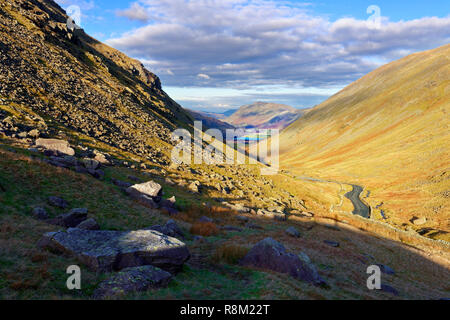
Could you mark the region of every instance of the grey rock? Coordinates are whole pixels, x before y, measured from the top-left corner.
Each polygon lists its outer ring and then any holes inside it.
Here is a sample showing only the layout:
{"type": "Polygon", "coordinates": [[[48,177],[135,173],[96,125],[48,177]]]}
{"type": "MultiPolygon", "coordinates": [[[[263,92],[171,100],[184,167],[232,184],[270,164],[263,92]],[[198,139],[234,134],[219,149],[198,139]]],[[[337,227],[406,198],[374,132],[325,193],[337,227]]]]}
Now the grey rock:
{"type": "Polygon", "coordinates": [[[129,293],[145,291],[151,288],[159,288],[166,287],[170,281],[172,277],[170,273],[153,266],[140,266],[138,267],[126,268],[100,283],[98,287],[93,294],[93,299],[110,299],[119,298],[129,293]]]}
{"type": "Polygon", "coordinates": [[[241,232],[244,230],[241,228],[229,225],[226,225],[220,228],[226,231],[232,231],[241,232]]]}
{"type": "Polygon", "coordinates": [[[82,159],[83,166],[87,169],[94,170],[98,169],[100,166],[100,162],[94,159],[87,158],[83,158],[85,159],[82,159]]]}
{"type": "Polygon", "coordinates": [[[399,296],[399,294],[398,290],[389,285],[385,284],[381,284],[381,290],[387,293],[394,294],[392,295],[399,296]]]}
{"type": "Polygon", "coordinates": [[[290,227],[285,230],[286,234],[288,234],[290,236],[298,238],[300,237],[300,233],[296,228],[291,226],[292,227],[290,227]]]}
{"type": "Polygon", "coordinates": [[[127,188],[133,185],[130,183],[115,179],[112,179],[112,182],[113,184],[122,188],[127,188]]]}
{"type": "Polygon", "coordinates": [[[375,264],[380,268],[381,272],[382,272],[389,275],[395,275],[395,271],[393,269],[386,265],[380,264],[375,264]]]}
{"type": "Polygon", "coordinates": [[[427,218],[425,217],[420,218],[416,217],[414,217],[414,218],[410,220],[413,224],[419,226],[423,225],[427,223],[427,218]]]}
{"type": "Polygon", "coordinates": [[[153,209],[159,208],[156,202],[151,197],[144,195],[140,195],[142,196],[134,197],[138,202],[146,207],[153,209]]]}
{"type": "Polygon", "coordinates": [[[68,228],[72,228],[78,226],[79,224],[87,219],[87,209],[85,208],[77,208],[70,210],[68,213],[60,215],[53,219],[48,220],[47,222],[51,224],[62,226],[68,228]]]}
{"type": "Polygon", "coordinates": [[[245,224],[245,227],[249,229],[262,229],[264,228],[260,226],[250,222],[249,222],[245,224]]]}
{"type": "Polygon", "coordinates": [[[68,207],[68,205],[67,201],[59,197],[54,196],[50,196],[48,199],[48,203],[53,206],[56,207],[62,208],[64,209],[68,207]]]}
{"type": "Polygon", "coordinates": [[[195,182],[192,182],[187,186],[188,190],[192,191],[190,192],[199,193],[200,191],[200,185],[198,181],[193,181],[195,182]]]}
{"type": "Polygon", "coordinates": [[[133,267],[145,265],[153,265],[170,272],[175,272],[179,271],[184,263],[189,259],[190,255],[189,251],[185,244],[176,238],[169,237],[159,232],[152,230],[120,231],[98,230],[84,230],[76,228],[70,228],[66,231],[62,231],[46,233],[41,239],[38,244],[39,246],[56,252],[72,254],[94,271],[104,271],[120,270],[129,267],[133,267]]]}
{"type": "Polygon", "coordinates": [[[243,222],[248,222],[249,220],[249,218],[245,216],[236,216],[236,219],[243,222]]]}
{"type": "Polygon", "coordinates": [[[73,156],[75,153],[74,149],[71,148],[69,142],[64,140],[52,139],[46,139],[40,138],[36,140],[35,144],[36,146],[44,148],[44,149],[56,152],[58,154],[63,154],[73,156]]]}
{"type": "Polygon", "coordinates": [[[182,239],[184,238],[184,234],[182,230],[179,227],[174,220],[170,219],[164,226],[156,225],[149,228],[147,229],[150,230],[154,230],[162,233],[168,236],[176,238],[180,238],[182,239]]]}
{"type": "Polygon", "coordinates": [[[34,209],[33,207],[32,213],[33,217],[40,220],[44,220],[49,218],[49,216],[47,212],[44,208],[40,207],[35,207],[34,209]]]}
{"type": "Polygon", "coordinates": [[[282,273],[288,274],[297,279],[311,283],[315,285],[321,285],[325,283],[323,279],[318,275],[317,270],[313,269],[311,262],[301,258],[297,255],[288,252],[282,244],[271,238],[265,238],[256,244],[239,263],[241,266],[249,266],[258,268],[271,270],[282,273]]]}
{"type": "Polygon", "coordinates": [[[284,221],[288,219],[287,218],[286,214],[277,212],[273,212],[261,209],[259,209],[256,214],[263,217],[273,219],[280,221],[284,221]]]}
{"type": "Polygon", "coordinates": [[[149,181],[147,182],[133,185],[127,188],[126,190],[130,195],[139,197],[137,196],[145,195],[151,197],[156,197],[160,195],[162,189],[161,185],[153,181],[149,181]]]}
{"type": "Polygon", "coordinates": [[[34,138],[38,138],[39,136],[39,131],[37,129],[33,129],[31,130],[27,133],[28,137],[34,138]]]}
{"type": "Polygon", "coordinates": [[[95,178],[98,179],[102,179],[104,177],[104,173],[103,170],[99,169],[96,170],[92,169],[87,169],[87,172],[95,178]]]}
{"type": "Polygon", "coordinates": [[[324,243],[332,247],[338,247],[340,246],[339,242],[334,241],[330,240],[324,240],[324,243]]]}
{"type": "Polygon", "coordinates": [[[76,226],[76,228],[87,230],[99,230],[100,228],[100,227],[95,219],[91,218],[90,218],[83,221],[76,226]]]}

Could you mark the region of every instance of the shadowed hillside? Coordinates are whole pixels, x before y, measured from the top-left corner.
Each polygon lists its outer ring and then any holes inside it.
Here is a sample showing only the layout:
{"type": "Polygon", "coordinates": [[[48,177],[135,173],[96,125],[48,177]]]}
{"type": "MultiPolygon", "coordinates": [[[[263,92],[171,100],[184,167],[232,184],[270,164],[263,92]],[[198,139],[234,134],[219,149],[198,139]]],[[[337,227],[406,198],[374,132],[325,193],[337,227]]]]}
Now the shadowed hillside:
{"type": "Polygon", "coordinates": [[[450,44],[436,49],[411,55],[377,69],[349,86],[312,110],[287,128],[281,135],[281,165],[307,176],[327,178],[343,182],[360,184],[366,188],[363,196],[372,208],[372,218],[385,221],[407,230],[412,229],[436,238],[449,238],[444,233],[436,230],[450,231],[449,215],[450,165],[449,149],[450,133],[449,127],[450,97],[450,44]],[[424,217],[428,220],[418,226],[409,221],[415,217],[424,217]]]}

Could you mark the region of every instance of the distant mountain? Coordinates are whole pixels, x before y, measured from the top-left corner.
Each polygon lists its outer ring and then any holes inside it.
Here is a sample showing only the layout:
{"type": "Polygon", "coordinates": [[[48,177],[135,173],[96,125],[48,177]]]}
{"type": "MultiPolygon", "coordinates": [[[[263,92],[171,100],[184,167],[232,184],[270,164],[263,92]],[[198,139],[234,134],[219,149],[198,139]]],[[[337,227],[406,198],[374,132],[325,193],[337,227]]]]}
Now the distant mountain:
{"type": "Polygon", "coordinates": [[[216,128],[224,132],[227,129],[232,129],[235,127],[231,125],[216,118],[212,116],[210,116],[211,113],[190,110],[186,109],[196,121],[202,121],[203,128],[216,128]]]}
{"type": "Polygon", "coordinates": [[[230,116],[238,110],[239,109],[232,109],[222,112],[211,112],[201,111],[197,111],[195,112],[201,113],[206,116],[220,120],[223,120],[230,116]]]}
{"type": "Polygon", "coordinates": [[[305,114],[305,110],[300,110],[287,105],[273,103],[257,102],[250,105],[246,105],[241,107],[223,120],[237,127],[269,129],[269,128],[280,129],[284,128],[305,114]]]}

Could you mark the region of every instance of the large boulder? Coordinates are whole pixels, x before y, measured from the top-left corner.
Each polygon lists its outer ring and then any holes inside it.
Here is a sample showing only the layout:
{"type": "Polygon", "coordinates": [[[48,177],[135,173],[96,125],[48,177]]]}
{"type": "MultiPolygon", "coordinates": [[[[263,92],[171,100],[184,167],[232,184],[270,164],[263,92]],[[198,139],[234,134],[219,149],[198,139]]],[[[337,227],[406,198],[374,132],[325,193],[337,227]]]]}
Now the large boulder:
{"type": "Polygon", "coordinates": [[[139,197],[143,195],[151,197],[156,197],[160,195],[162,189],[161,185],[153,181],[148,181],[148,182],[137,184],[131,186],[126,189],[127,193],[135,197],[139,197]]]}
{"type": "Polygon", "coordinates": [[[258,268],[271,270],[282,273],[288,274],[297,279],[311,283],[315,285],[320,285],[325,283],[323,279],[318,274],[313,264],[301,255],[297,255],[288,252],[282,244],[269,237],[262,240],[255,245],[239,263],[243,266],[249,266],[258,268]]]}
{"type": "Polygon", "coordinates": [[[129,293],[134,292],[145,291],[151,288],[157,288],[166,287],[172,278],[172,274],[153,266],[138,266],[140,267],[127,268],[115,274],[110,278],[101,282],[96,290],[94,291],[93,296],[96,299],[109,299],[120,298],[129,293]]]}
{"type": "Polygon", "coordinates": [[[54,139],[46,139],[40,138],[36,140],[35,144],[37,147],[41,147],[47,150],[49,150],[55,153],[56,154],[61,154],[66,155],[73,156],[75,153],[74,149],[71,148],[69,142],[64,140],[54,139]]]}
{"type": "Polygon", "coordinates": [[[120,270],[129,267],[133,267],[145,265],[153,265],[170,272],[176,272],[180,270],[185,261],[189,259],[190,255],[189,251],[184,243],[175,238],[169,237],[159,232],[151,230],[123,231],[93,230],[84,230],[76,228],[71,228],[66,231],[62,231],[46,233],[41,239],[38,244],[39,246],[56,252],[72,254],[94,271],[105,271],[120,270]]]}

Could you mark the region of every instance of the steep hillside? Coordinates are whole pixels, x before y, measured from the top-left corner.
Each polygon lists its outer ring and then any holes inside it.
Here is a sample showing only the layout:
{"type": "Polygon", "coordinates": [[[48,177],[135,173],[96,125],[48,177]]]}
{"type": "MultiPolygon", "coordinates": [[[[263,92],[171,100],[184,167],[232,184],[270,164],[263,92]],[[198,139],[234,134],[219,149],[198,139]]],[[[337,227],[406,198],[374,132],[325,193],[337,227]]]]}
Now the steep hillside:
{"type": "Polygon", "coordinates": [[[436,49],[411,55],[377,69],[344,89],[289,126],[281,135],[281,164],[291,170],[307,176],[331,179],[343,182],[360,184],[366,188],[365,199],[372,207],[372,218],[385,221],[408,230],[413,229],[436,238],[445,237],[443,231],[450,231],[450,203],[449,199],[450,183],[449,125],[450,101],[450,44],[436,49]],[[410,221],[415,217],[427,219],[426,223],[414,224],[410,221]]]}
{"type": "Polygon", "coordinates": [[[278,129],[282,129],[300,117],[305,113],[305,110],[299,110],[289,106],[275,103],[257,102],[253,104],[240,107],[238,110],[222,121],[224,121],[229,123],[236,127],[254,128],[267,129],[271,128],[278,129]]]}
{"type": "Polygon", "coordinates": [[[196,121],[202,121],[202,123],[203,127],[208,128],[218,129],[225,133],[226,129],[232,129],[235,127],[231,125],[218,119],[213,117],[208,113],[198,111],[188,110],[188,111],[196,121]]]}
{"type": "Polygon", "coordinates": [[[20,122],[24,130],[35,128],[41,131],[41,136],[54,135],[60,130],[71,139],[81,139],[88,136],[108,145],[137,154],[154,162],[168,163],[166,155],[170,149],[170,134],[173,129],[179,127],[187,127],[192,122],[192,118],[162,90],[159,78],[144,68],[141,63],[92,38],[81,30],[69,31],[66,26],[67,16],[57,4],[50,0],[16,0],[0,2],[0,113],[1,118],[11,117],[10,122],[20,122]]]}

